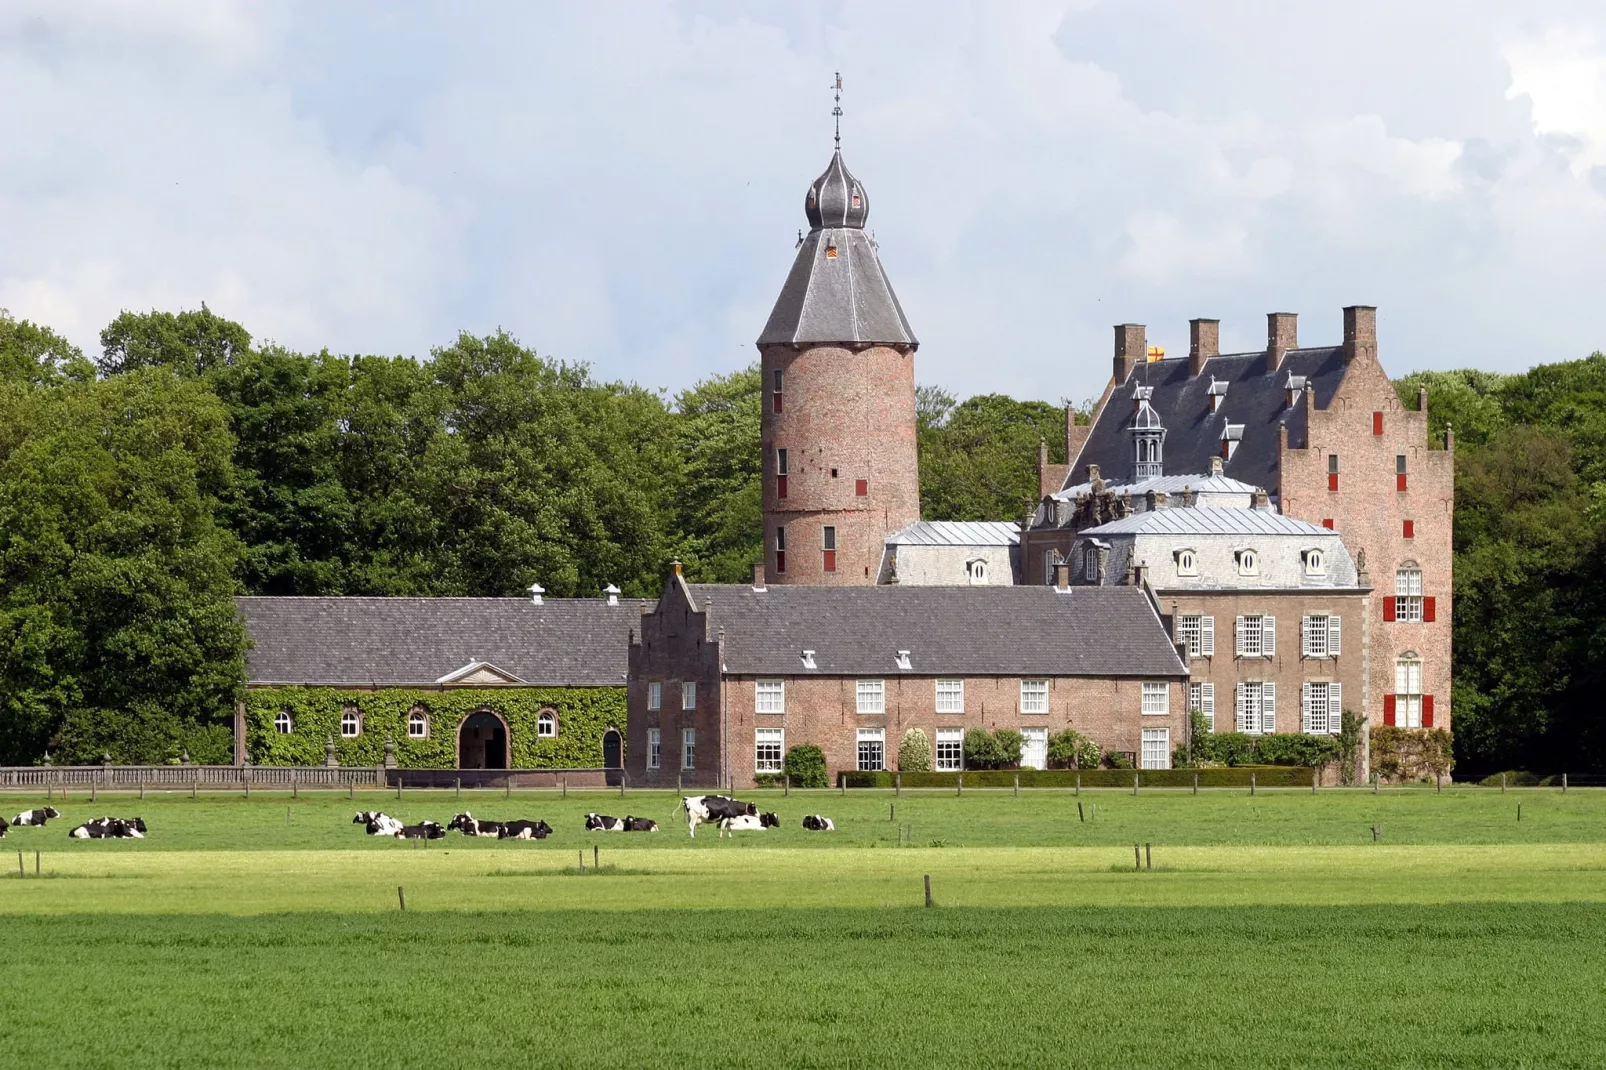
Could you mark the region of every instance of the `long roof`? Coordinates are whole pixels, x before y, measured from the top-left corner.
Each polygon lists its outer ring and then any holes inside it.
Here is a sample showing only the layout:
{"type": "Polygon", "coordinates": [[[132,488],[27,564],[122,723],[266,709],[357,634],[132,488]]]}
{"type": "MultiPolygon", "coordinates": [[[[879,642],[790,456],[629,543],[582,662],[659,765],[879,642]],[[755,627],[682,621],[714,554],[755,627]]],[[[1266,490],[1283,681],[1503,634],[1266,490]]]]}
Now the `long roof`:
{"type": "Polygon", "coordinates": [[[886,537],[885,543],[892,545],[962,546],[1015,546],[1020,542],[1020,526],[1014,522],[1000,521],[922,521],[914,522],[886,537]]]}
{"type": "Polygon", "coordinates": [[[518,598],[244,597],[235,599],[253,645],[246,655],[248,684],[320,684],[355,687],[428,685],[475,661],[487,662],[532,686],[623,686],[627,668],[629,636],[648,601],[622,599],[612,607],[602,599],[547,599],[540,605],[518,598]]]}
{"type": "MultiPolygon", "coordinates": [[[[1106,491],[1118,494],[1129,492],[1136,498],[1152,490],[1169,494],[1190,490],[1199,493],[1235,493],[1252,494],[1258,487],[1221,475],[1201,474],[1152,477],[1130,483],[1125,478],[1105,478],[1101,471],[1106,491]]],[[[1093,483],[1085,481],[1067,486],[1052,496],[1057,499],[1072,500],[1081,495],[1093,493],[1093,483]]]]}
{"type": "Polygon", "coordinates": [[[725,672],[738,675],[894,676],[898,675],[1176,677],[1188,674],[1146,594],[1136,587],[1073,587],[1068,592],[1040,586],[978,587],[832,587],[772,586],[760,591],[745,585],[689,585],[684,588],[700,611],[712,602],[711,625],[723,631],[725,672]],[[896,660],[899,651],[909,651],[910,669],[900,669],[896,660]],[[813,650],[815,670],[803,667],[802,651],[813,650]]]}
{"type": "Polygon", "coordinates": [[[1199,534],[1231,534],[1253,535],[1270,534],[1337,537],[1333,530],[1265,509],[1213,508],[1179,508],[1146,511],[1083,530],[1083,535],[1168,534],[1188,535],[1199,534]]]}

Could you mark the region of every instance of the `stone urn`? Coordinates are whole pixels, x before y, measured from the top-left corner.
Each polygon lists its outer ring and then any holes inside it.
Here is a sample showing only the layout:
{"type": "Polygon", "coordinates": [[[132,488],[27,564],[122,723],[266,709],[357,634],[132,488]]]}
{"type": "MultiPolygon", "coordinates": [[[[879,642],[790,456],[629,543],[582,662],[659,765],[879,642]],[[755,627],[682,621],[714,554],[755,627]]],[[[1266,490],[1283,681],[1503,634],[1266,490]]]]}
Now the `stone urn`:
{"type": "Polygon", "coordinates": [[[339,765],[333,738],[329,737],[326,742],[324,763],[326,767],[333,768],[339,765]]]}
{"type": "Polygon", "coordinates": [[[386,769],[397,769],[396,748],[395,739],[387,738],[384,745],[384,753],[383,762],[386,769]]]}

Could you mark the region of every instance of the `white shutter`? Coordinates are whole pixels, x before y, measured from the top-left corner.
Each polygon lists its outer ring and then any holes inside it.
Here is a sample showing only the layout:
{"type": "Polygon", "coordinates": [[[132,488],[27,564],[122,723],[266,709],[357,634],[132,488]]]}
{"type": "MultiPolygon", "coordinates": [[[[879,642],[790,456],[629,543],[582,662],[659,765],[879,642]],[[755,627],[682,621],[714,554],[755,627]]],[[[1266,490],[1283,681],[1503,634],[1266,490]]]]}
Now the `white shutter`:
{"type": "Polygon", "coordinates": [[[1307,615],[1301,617],[1301,654],[1305,657],[1312,657],[1312,624],[1313,618],[1307,615]]]}
{"type": "Polygon", "coordinates": [[[1215,731],[1214,683],[1201,683],[1200,688],[1200,712],[1207,719],[1211,733],[1215,731]]]}
{"type": "Polygon", "coordinates": [[[1201,616],[1200,621],[1200,654],[1206,656],[1214,655],[1214,616],[1201,616]]]}
{"type": "Polygon", "coordinates": [[[1240,733],[1248,731],[1245,687],[1243,683],[1237,683],[1235,697],[1235,730],[1240,733]]]}
{"type": "Polygon", "coordinates": [[[1272,616],[1266,616],[1262,617],[1263,626],[1262,655],[1269,658],[1275,654],[1275,626],[1276,618],[1272,616]]]}
{"type": "Polygon", "coordinates": [[[1241,616],[1236,616],[1235,631],[1235,654],[1239,656],[1243,656],[1245,652],[1245,617],[1241,616]]]}
{"type": "Polygon", "coordinates": [[[1327,617],[1328,631],[1328,656],[1338,656],[1341,652],[1341,617],[1335,614],[1327,617]]]}
{"type": "Polygon", "coordinates": [[[1262,683],[1261,691],[1262,695],[1262,733],[1267,734],[1272,734],[1276,732],[1275,691],[1276,685],[1270,682],[1262,683]]]}
{"type": "Polygon", "coordinates": [[[1302,682],[1301,687],[1301,732],[1309,735],[1313,730],[1311,711],[1311,701],[1312,685],[1308,682],[1302,682]]]}
{"type": "Polygon", "coordinates": [[[1327,732],[1337,734],[1341,731],[1342,723],[1342,700],[1341,683],[1333,682],[1328,685],[1328,719],[1327,732]]]}

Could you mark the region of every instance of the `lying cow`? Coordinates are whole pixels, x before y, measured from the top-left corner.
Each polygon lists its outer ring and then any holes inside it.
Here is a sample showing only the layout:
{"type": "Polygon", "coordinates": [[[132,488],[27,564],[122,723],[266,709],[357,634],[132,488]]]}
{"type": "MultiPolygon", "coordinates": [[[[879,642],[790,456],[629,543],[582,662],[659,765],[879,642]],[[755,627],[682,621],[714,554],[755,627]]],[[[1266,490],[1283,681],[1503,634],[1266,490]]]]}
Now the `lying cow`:
{"type": "Polygon", "coordinates": [[[143,838],[147,828],[142,818],[126,819],[104,817],[89,821],[71,830],[70,837],[81,839],[117,838],[143,838]]]}
{"type": "Polygon", "coordinates": [[[44,826],[49,819],[60,818],[60,813],[54,808],[48,805],[44,808],[21,812],[11,820],[10,824],[18,826],[44,826]]]}
{"type": "Polygon", "coordinates": [[[625,831],[655,832],[660,830],[657,822],[651,819],[628,816],[624,819],[625,831]]]}
{"type": "Polygon", "coordinates": [[[4,838],[7,830],[10,824],[2,818],[0,818],[0,838],[4,838]]]}
{"type": "Polygon", "coordinates": [[[834,831],[834,825],[830,818],[820,815],[808,815],[803,818],[802,823],[804,829],[812,831],[834,831]]]}
{"type": "Polygon", "coordinates": [[[526,820],[516,820],[501,824],[497,834],[499,839],[519,839],[524,840],[533,839],[540,840],[544,839],[552,833],[551,827],[543,820],[530,821],[526,820]]]}
{"type": "Polygon", "coordinates": [[[725,796],[708,795],[684,798],[682,803],[688,818],[690,836],[695,837],[695,828],[701,823],[717,824],[726,819],[744,816],[758,817],[756,804],[742,802],[725,796]]]}
{"type": "Polygon", "coordinates": [[[774,812],[767,812],[759,815],[761,825],[767,828],[779,828],[781,824],[780,820],[774,812]]]}
{"type": "Polygon", "coordinates": [[[625,822],[614,817],[589,813],[585,819],[585,830],[590,831],[626,831],[625,822]]]}
{"type": "Polygon", "coordinates": [[[720,820],[718,826],[721,839],[728,834],[734,836],[734,831],[763,831],[768,827],[759,816],[745,814],[720,820]]]}
{"type": "Polygon", "coordinates": [[[470,813],[466,812],[454,816],[446,827],[450,830],[455,829],[468,836],[495,836],[500,838],[504,826],[502,822],[487,821],[476,819],[470,813]]]}
{"type": "Polygon", "coordinates": [[[394,837],[400,839],[438,839],[446,837],[446,830],[436,822],[426,820],[412,826],[402,826],[393,833],[394,837]]]}
{"type": "Polygon", "coordinates": [[[402,826],[402,822],[379,811],[363,811],[357,813],[352,823],[364,824],[366,833],[372,835],[395,836],[402,826]]]}

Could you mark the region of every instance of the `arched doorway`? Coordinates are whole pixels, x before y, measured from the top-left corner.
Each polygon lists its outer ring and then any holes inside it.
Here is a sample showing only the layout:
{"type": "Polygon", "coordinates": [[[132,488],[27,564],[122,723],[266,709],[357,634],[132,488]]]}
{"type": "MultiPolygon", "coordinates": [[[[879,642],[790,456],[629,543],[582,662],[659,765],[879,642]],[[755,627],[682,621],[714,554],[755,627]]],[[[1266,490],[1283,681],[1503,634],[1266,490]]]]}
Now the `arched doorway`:
{"type": "Polygon", "coordinates": [[[458,762],[461,769],[503,769],[509,766],[508,730],[505,723],[499,715],[488,711],[478,711],[464,719],[458,729],[458,762]]]}
{"type": "Polygon", "coordinates": [[[615,729],[610,727],[605,733],[603,739],[603,764],[606,769],[619,769],[623,767],[622,740],[621,734],[615,729]]]}

